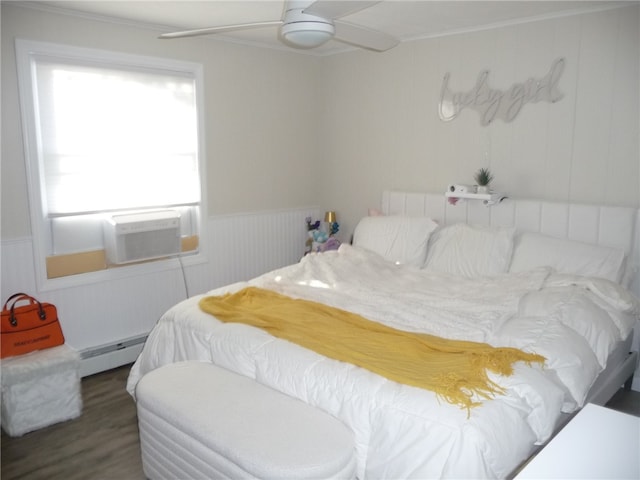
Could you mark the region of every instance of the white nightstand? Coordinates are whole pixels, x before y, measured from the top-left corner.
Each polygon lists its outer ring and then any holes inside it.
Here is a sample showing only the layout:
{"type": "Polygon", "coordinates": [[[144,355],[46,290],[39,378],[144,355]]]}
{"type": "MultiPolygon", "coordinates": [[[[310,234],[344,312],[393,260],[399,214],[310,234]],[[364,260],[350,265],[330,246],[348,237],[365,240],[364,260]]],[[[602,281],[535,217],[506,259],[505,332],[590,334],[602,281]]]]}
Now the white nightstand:
{"type": "Polygon", "coordinates": [[[582,479],[640,479],[640,418],[592,404],[587,404],[548,445],[525,466],[515,478],[520,479],[541,479],[545,478],[582,479]]]}

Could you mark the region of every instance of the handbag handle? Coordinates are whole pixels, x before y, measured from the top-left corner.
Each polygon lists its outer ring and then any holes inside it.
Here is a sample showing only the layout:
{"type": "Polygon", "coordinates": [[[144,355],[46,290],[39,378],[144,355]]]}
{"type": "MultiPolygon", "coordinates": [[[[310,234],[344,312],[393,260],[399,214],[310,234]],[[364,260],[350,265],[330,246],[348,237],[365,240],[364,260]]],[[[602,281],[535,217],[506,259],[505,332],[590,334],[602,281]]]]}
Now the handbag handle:
{"type": "Polygon", "coordinates": [[[18,323],[14,311],[15,307],[17,303],[23,300],[28,300],[32,305],[37,303],[38,307],[38,315],[41,320],[46,320],[46,313],[42,305],[39,301],[32,297],[24,293],[16,293],[8,298],[3,308],[3,311],[6,311],[9,303],[13,298],[14,300],[10,308],[10,324],[14,327],[16,327],[18,323]]]}
{"type": "Polygon", "coordinates": [[[8,298],[3,307],[3,311],[7,311],[8,309],[8,305],[12,299],[16,299],[18,297],[24,297],[33,298],[28,295],[24,293],[15,293],[8,298]]]}

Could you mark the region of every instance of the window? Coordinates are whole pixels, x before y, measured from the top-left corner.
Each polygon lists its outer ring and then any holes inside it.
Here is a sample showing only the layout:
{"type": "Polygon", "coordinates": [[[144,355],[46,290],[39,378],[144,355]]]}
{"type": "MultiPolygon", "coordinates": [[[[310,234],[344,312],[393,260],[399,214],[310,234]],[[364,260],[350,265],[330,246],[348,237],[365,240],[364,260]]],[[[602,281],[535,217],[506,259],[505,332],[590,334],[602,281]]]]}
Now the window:
{"type": "Polygon", "coordinates": [[[202,69],[199,64],[21,40],[16,40],[16,48],[27,157],[36,261],[46,279],[106,269],[102,228],[105,218],[110,215],[171,208],[180,214],[180,230],[183,250],[197,254],[203,205],[202,172],[202,143],[198,135],[201,118],[202,69]],[[75,267],[60,269],[60,265],[71,265],[75,267]]]}

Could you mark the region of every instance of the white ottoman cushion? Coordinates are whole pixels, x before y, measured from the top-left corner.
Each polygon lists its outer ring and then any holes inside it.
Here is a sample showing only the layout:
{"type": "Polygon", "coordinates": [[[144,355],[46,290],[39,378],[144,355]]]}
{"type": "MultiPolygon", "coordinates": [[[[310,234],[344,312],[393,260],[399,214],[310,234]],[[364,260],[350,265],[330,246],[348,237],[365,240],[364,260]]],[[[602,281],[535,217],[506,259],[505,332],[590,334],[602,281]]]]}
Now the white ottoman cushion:
{"type": "Polygon", "coordinates": [[[31,431],[60,422],[78,417],[82,411],[82,399],[79,370],[80,354],[65,344],[57,347],[36,351],[23,355],[5,358],[0,363],[2,374],[2,399],[1,414],[2,428],[11,436],[19,436],[31,431]]]}
{"type": "Polygon", "coordinates": [[[168,478],[273,478],[282,479],[355,478],[354,436],[350,429],[330,415],[246,377],[236,374],[210,363],[184,362],[165,366],[147,374],[138,383],[136,393],[144,473],[151,479],[168,478]]]}

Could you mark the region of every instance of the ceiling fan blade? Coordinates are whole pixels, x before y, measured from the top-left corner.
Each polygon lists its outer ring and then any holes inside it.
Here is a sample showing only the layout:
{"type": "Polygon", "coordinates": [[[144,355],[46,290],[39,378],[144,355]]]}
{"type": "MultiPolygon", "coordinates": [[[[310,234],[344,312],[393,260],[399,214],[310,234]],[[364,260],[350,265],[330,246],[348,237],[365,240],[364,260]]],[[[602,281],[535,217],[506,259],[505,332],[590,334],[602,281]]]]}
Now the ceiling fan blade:
{"type": "Polygon", "coordinates": [[[329,19],[336,19],[356,12],[372,6],[380,2],[380,0],[369,1],[361,0],[317,0],[307,7],[303,9],[304,13],[318,16],[329,19]]]}
{"type": "Polygon", "coordinates": [[[398,45],[399,40],[392,36],[382,32],[364,27],[340,21],[334,21],[335,31],[334,39],[345,43],[380,52],[390,49],[398,45]]]}
{"type": "Polygon", "coordinates": [[[282,20],[275,20],[277,21],[256,22],[252,23],[221,26],[173,32],[161,34],[158,38],[163,39],[170,39],[204,35],[228,32],[233,31],[272,26],[278,26],[282,24],[282,20]]]}

